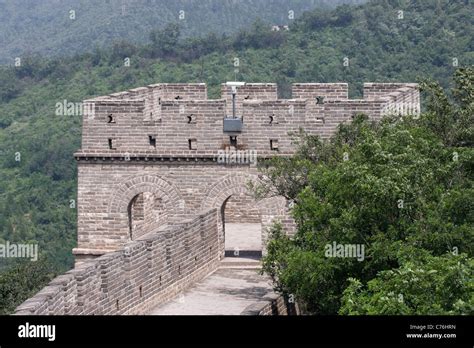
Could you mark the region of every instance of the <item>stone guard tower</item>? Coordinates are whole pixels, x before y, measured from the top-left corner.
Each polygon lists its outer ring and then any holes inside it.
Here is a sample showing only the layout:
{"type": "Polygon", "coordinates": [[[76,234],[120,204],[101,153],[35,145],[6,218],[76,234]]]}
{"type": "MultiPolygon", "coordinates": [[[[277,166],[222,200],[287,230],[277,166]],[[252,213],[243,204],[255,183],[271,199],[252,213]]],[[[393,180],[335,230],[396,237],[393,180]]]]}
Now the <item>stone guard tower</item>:
{"type": "Polygon", "coordinates": [[[348,100],[348,85],[343,83],[322,84],[318,83],[293,84],[292,99],[278,99],[276,83],[248,83],[239,87],[235,96],[236,119],[232,119],[232,88],[223,83],[221,99],[208,100],[206,84],[157,84],[87,100],[84,104],[82,147],[75,155],[78,165],[78,247],[73,250],[77,262],[117,250],[127,243],[214,208],[218,209],[219,254],[224,254],[226,236],[225,223],[229,221],[240,222],[244,221],[259,222],[262,228],[261,240],[264,246],[266,227],[276,220],[281,221],[289,234],[295,229],[284,198],[275,197],[256,202],[246,189],[246,182],[258,179],[254,158],[260,160],[270,156],[289,156],[295,151],[288,133],[302,129],[327,139],[341,122],[350,122],[355,113],[364,113],[376,121],[386,114],[418,114],[420,109],[419,92],[416,84],[392,83],[364,83],[364,99],[348,100]],[[222,163],[218,156],[240,151],[244,156],[239,163],[232,163],[232,156],[222,163]]]}

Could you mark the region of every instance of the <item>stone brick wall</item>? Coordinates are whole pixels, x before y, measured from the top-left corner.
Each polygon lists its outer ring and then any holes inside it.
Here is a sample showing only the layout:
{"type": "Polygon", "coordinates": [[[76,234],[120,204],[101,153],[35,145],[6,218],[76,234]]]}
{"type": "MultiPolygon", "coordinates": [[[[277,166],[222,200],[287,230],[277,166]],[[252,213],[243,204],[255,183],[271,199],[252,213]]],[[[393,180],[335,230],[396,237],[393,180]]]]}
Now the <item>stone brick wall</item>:
{"type": "Polygon", "coordinates": [[[225,204],[225,223],[260,223],[261,219],[260,212],[254,199],[248,195],[242,194],[240,195],[235,195],[231,196],[225,204]]]}
{"type": "Polygon", "coordinates": [[[161,198],[150,192],[144,192],[135,197],[130,204],[129,211],[129,219],[130,237],[133,241],[142,236],[152,232],[160,228],[167,219],[166,212],[161,202],[161,198]]]}
{"type": "Polygon", "coordinates": [[[350,122],[356,114],[361,113],[368,115],[370,115],[373,120],[380,120],[382,110],[385,104],[383,101],[370,101],[369,100],[357,100],[339,101],[335,100],[326,102],[324,105],[324,113],[325,115],[320,126],[320,133],[323,138],[329,138],[337,129],[340,124],[350,122]]]}
{"type": "Polygon", "coordinates": [[[273,293],[265,296],[262,300],[247,307],[240,315],[255,315],[264,316],[277,315],[281,316],[294,315],[299,315],[300,313],[298,307],[296,303],[291,303],[284,296],[273,293]]]}
{"type": "MultiPolygon", "coordinates": [[[[261,222],[264,253],[270,225],[279,221],[289,235],[295,232],[295,226],[285,199],[279,196],[252,202],[246,187],[249,180],[258,181],[258,173],[255,163],[225,164],[218,162],[219,151],[226,148],[256,152],[258,160],[273,156],[289,156],[295,151],[292,134],[302,129],[327,139],[341,123],[351,121],[355,113],[363,112],[375,121],[387,114],[419,113],[419,92],[416,84],[388,84],[372,83],[364,85],[364,99],[348,100],[347,84],[296,84],[292,86],[293,99],[279,99],[276,83],[250,83],[238,88],[236,97],[237,115],[242,119],[243,128],[241,133],[224,133],[223,127],[224,118],[232,113],[231,88],[223,84],[221,99],[208,100],[206,84],[155,84],[84,101],[82,147],[75,155],[78,165],[78,246],[73,251],[76,257],[76,268],[57,278],[48,286],[18,308],[18,314],[126,314],[141,313],[175,295],[216,268],[218,260],[224,255],[224,221],[237,221],[244,218],[261,222]],[[225,202],[229,203],[229,212],[225,215],[225,202]]],[[[280,300],[276,299],[270,307],[272,312],[283,310],[280,300]]],[[[269,313],[265,306],[260,312],[269,313]]]]}
{"type": "MultiPolygon", "coordinates": [[[[223,132],[223,119],[231,114],[232,106],[231,88],[223,84],[221,99],[207,100],[207,88],[205,84],[156,84],[85,101],[89,106],[84,118],[83,131],[82,153],[91,155],[128,153],[195,156],[200,155],[215,155],[218,150],[230,145],[230,135],[223,132]]],[[[419,92],[416,84],[394,83],[364,83],[364,99],[348,100],[348,86],[344,83],[299,83],[292,86],[293,99],[278,99],[277,84],[254,84],[250,83],[238,88],[236,97],[237,115],[243,118],[243,131],[239,134],[235,134],[239,148],[256,150],[262,156],[276,154],[290,154],[294,151],[289,133],[302,128],[311,133],[329,137],[340,122],[348,122],[356,112],[366,112],[370,118],[378,120],[382,115],[390,113],[406,114],[419,112],[419,92]],[[277,146],[271,146],[271,140],[277,141],[277,146]]]]}
{"type": "Polygon", "coordinates": [[[415,83],[364,83],[363,87],[363,91],[364,99],[375,100],[386,97],[388,94],[402,90],[408,89],[414,91],[418,90],[418,85],[415,83]]]}
{"type": "Polygon", "coordinates": [[[336,100],[343,101],[348,100],[348,85],[345,83],[299,83],[292,86],[292,97],[300,100],[304,100],[306,105],[305,114],[305,130],[310,133],[323,135],[323,130],[325,123],[325,103],[336,100]]]}
{"type": "Polygon", "coordinates": [[[207,87],[204,83],[186,84],[182,84],[178,83],[174,84],[168,84],[154,84],[144,87],[135,88],[128,91],[120,92],[97,98],[95,100],[107,99],[122,100],[143,100],[145,106],[144,111],[144,119],[153,120],[159,120],[161,117],[161,104],[162,100],[203,100],[207,99],[207,87]]]}
{"type": "MultiPolygon", "coordinates": [[[[242,107],[244,102],[247,101],[257,100],[262,101],[268,101],[277,100],[278,98],[277,83],[247,83],[247,84],[237,89],[236,98],[236,106],[237,116],[242,116],[242,107]]],[[[225,84],[221,84],[221,98],[225,101],[226,107],[226,116],[232,116],[232,88],[225,84]]]]}
{"type": "MultiPolygon", "coordinates": [[[[134,198],[141,193],[152,193],[155,199],[160,199],[162,207],[158,218],[149,219],[154,222],[145,231],[149,233],[166,225],[171,225],[184,219],[192,218],[197,212],[215,208],[219,210],[218,225],[220,240],[219,250],[224,250],[224,237],[222,227],[223,216],[226,212],[221,210],[225,202],[231,197],[247,194],[247,202],[253,201],[253,207],[258,210],[263,229],[262,240],[266,240],[265,232],[267,227],[277,220],[289,222],[287,207],[283,198],[273,198],[256,202],[246,190],[246,184],[250,181],[258,182],[257,167],[242,165],[223,165],[211,160],[169,160],[163,161],[159,158],[150,158],[146,161],[142,159],[137,160],[133,157],[128,161],[112,160],[109,156],[99,158],[80,158],[78,164],[78,246],[73,250],[78,260],[88,255],[95,257],[109,251],[113,251],[129,242],[131,238],[128,207],[134,198]]],[[[287,223],[289,234],[293,231],[292,226],[287,223]]],[[[257,212],[253,210],[252,215],[256,216],[257,212]]]]}
{"type": "Polygon", "coordinates": [[[275,100],[271,101],[245,101],[243,104],[244,130],[237,141],[245,148],[257,151],[258,155],[271,156],[278,154],[290,154],[294,152],[294,146],[292,143],[292,137],[288,134],[298,132],[300,128],[304,126],[306,110],[306,102],[299,100],[275,100]],[[272,148],[272,141],[274,146],[277,141],[277,148],[272,148]]]}
{"type": "MultiPolygon", "coordinates": [[[[376,121],[385,114],[418,112],[419,108],[419,93],[416,84],[387,84],[373,83],[364,85],[364,99],[348,100],[348,85],[343,83],[328,84],[307,83],[292,85],[293,99],[278,99],[276,84],[247,84],[237,89],[237,114],[243,118],[242,133],[230,134],[223,132],[223,120],[229,113],[232,98],[230,86],[222,85],[222,99],[208,100],[206,84],[156,84],[89,100],[84,118],[82,149],[76,153],[79,173],[78,186],[78,246],[74,251],[79,259],[117,249],[132,239],[184,218],[189,218],[204,207],[222,209],[227,198],[244,193],[246,182],[258,174],[253,164],[225,165],[216,162],[220,151],[225,148],[257,152],[257,160],[276,155],[283,156],[291,155],[294,151],[291,133],[297,133],[300,128],[328,139],[340,123],[350,122],[356,113],[365,113],[376,121]],[[128,206],[135,196],[147,192],[162,200],[163,208],[158,217],[152,212],[143,223],[139,222],[134,237],[133,227],[127,215],[128,206]],[[230,135],[236,136],[236,144],[231,144],[230,135]]],[[[273,207],[271,202],[257,204],[263,229],[279,219],[290,234],[294,229],[294,222],[289,215],[282,201],[273,207]]],[[[219,216],[220,250],[223,250],[222,212],[219,216]]],[[[232,208],[226,221],[237,221],[237,210],[232,208]]],[[[245,215],[253,214],[252,221],[257,214],[249,210],[245,215]]]]}
{"type": "Polygon", "coordinates": [[[212,209],[190,220],[164,228],[141,240],[129,243],[123,248],[115,252],[108,253],[98,258],[81,264],[74,269],[56,278],[42,290],[17,308],[15,314],[20,315],[99,315],[122,314],[142,314],[174,297],[191,285],[218,268],[218,256],[217,211],[212,209]]]}
{"type": "Polygon", "coordinates": [[[223,100],[176,101],[163,101],[162,108],[163,118],[161,123],[156,128],[157,140],[156,153],[177,153],[193,155],[207,153],[216,154],[217,150],[222,148],[224,143],[228,141],[228,137],[223,134],[223,119],[225,115],[225,104],[223,100]],[[195,140],[196,145],[196,149],[190,149],[189,140],[195,140]]]}

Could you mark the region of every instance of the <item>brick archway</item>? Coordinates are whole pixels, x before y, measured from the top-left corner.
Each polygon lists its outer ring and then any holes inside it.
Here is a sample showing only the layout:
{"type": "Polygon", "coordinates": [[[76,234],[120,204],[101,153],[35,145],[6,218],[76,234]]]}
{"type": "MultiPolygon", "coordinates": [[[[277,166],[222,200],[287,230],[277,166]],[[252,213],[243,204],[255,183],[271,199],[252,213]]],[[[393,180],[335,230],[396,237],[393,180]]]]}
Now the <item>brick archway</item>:
{"type": "MultiPolygon", "coordinates": [[[[206,211],[213,208],[216,208],[221,211],[225,203],[232,195],[239,194],[246,194],[251,195],[246,186],[249,181],[259,181],[258,176],[253,174],[244,173],[232,174],[227,175],[217,182],[206,192],[201,205],[201,210],[206,211]]],[[[267,236],[266,229],[274,222],[275,218],[282,220],[287,216],[286,201],[284,197],[269,197],[255,202],[260,212],[261,218],[262,250],[265,254],[265,244],[267,240],[267,236]]],[[[220,245],[218,250],[223,254],[225,246],[225,240],[222,217],[223,211],[219,215],[218,228],[220,245]]]]}
{"type": "Polygon", "coordinates": [[[131,202],[141,193],[151,193],[157,197],[159,197],[164,208],[163,220],[160,221],[160,226],[172,222],[172,219],[184,211],[184,202],[178,190],[170,183],[157,176],[151,175],[138,175],[130,178],[120,183],[110,196],[108,208],[108,214],[114,221],[115,227],[119,232],[123,242],[128,241],[130,237],[129,224],[129,207],[131,202]]]}
{"type": "Polygon", "coordinates": [[[203,211],[206,211],[213,208],[220,208],[225,201],[233,194],[250,194],[246,187],[247,182],[251,180],[258,180],[258,177],[256,175],[248,174],[229,174],[220,180],[211,187],[206,193],[203,199],[201,207],[203,211]]]}
{"type": "Polygon", "coordinates": [[[109,200],[108,213],[113,214],[118,214],[126,216],[128,207],[131,201],[140,193],[147,192],[155,194],[161,198],[163,206],[165,207],[169,217],[174,217],[180,214],[184,211],[184,202],[178,190],[170,183],[157,176],[149,175],[138,175],[128,179],[121,183],[113,192],[109,200]]]}

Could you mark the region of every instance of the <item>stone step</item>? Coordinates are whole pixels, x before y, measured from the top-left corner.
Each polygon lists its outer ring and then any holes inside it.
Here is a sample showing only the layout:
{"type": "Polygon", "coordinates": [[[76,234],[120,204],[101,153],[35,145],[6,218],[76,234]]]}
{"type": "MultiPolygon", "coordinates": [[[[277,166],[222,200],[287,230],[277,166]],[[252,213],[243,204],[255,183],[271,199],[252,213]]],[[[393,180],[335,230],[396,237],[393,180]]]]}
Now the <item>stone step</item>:
{"type": "Polygon", "coordinates": [[[225,269],[246,270],[251,270],[260,271],[261,269],[261,267],[259,266],[241,266],[233,265],[231,266],[220,266],[219,269],[225,269]]]}
{"type": "Polygon", "coordinates": [[[259,269],[261,268],[261,264],[260,259],[256,258],[234,257],[225,257],[220,263],[219,267],[222,268],[227,268],[250,269],[259,269]]]}

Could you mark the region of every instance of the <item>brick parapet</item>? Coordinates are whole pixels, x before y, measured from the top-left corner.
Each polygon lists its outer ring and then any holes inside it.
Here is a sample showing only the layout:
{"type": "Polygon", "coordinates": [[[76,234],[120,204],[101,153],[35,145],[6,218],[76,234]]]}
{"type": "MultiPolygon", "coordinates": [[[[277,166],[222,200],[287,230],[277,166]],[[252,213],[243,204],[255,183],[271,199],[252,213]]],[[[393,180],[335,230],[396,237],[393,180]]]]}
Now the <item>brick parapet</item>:
{"type": "Polygon", "coordinates": [[[107,253],[95,259],[80,264],[74,269],[53,279],[45,288],[19,306],[14,313],[18,315],[81,315],[138,314],[146,313],[150,309],[174,297],[191,285],[217,269],[219,259],[216,252],[218,245],[217,220],[217,211],[213,209],[199,215],[195,218],[166,228],[161,231],[147,235],[139,240],[131,242],[118,251],[107,253]]]}
{"type": "Polygon", "coordinates": [[[372,120],[379,120],[382,116],[390,114],[418,114],[420,110],[418,85],[410,83],[364,83],[364,99],[349,99],[347,83],[297,83],[292,86],[292,99],[278,99],[277,85],[273,83],[249,83],[237,88],[236,101],[237,116],[243,120],[243,130],[234,134],[223,132],[223,120],[232,114],[232,99],[231,86],[221,85],[221,99],[207,99],[207,88],[205,84],[157,84],[87,100],[84,115],[82,148],[80,153],[93,154],[97,152],[123,152],[178,156],[182,154],[188,156],[214,153],[229,146],[256,151],[262,156],[270,156],[278,153],[292,154],[294,150],[290,133],[301,129],[324,138],[330,137],[340,123],[349,122],[355,113],[366,113],[372,120]],[[231,136],[235,138],[236,144],[232,143],[231,136]]]}

